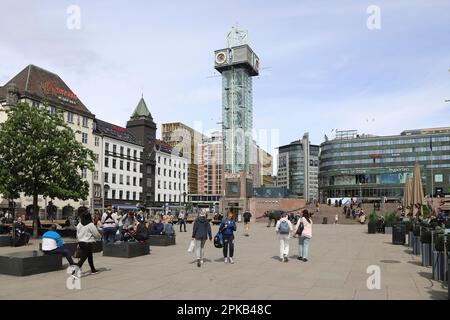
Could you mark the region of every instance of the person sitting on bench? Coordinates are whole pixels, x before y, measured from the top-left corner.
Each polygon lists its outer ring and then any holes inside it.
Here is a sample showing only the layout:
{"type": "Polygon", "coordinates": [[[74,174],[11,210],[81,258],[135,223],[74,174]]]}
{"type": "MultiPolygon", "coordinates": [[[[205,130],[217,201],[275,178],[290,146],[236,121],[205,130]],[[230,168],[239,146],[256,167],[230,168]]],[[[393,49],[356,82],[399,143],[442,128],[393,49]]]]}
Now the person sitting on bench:
{"type": "Polygon", "coordinates": [[[26,230],[26,227],[22,220],[22,217],[18,217],[17,222],[14,223],[15,237],[15,246],[21,246],[29,243],[30,235],[26,230]]]}
{"type": "Polygon", "coordinates": [[[166,219],[164,221],[163,233],[162,234],[169,236],[173,236],[175,235],[175,231],[171,222],[171,221],[170,217],[166,217],[166,219]]]}
{"type": "Polygon", "coordinates": [[[157,220],[152,226],[150,232],[151,235],[161,235],[163,233],[164,229],[164,224],[157,220]]]}
{"type": "Polygon", "coordinates": [[[145,223],[145,219],[143,215],[138,217],[138,223],[136,227],[136,232],[135,230],[134,238],[138,241],[144,241],[148,239],[148,230],[145,223]]]}
{"type": "Polygon", "coordinates": [[[56,232],[57,228],[57,225],[53,224],[50,231],[45,232],[42,237],[42,251],[46,254],[62,254],[68,261],[69,265],[73,265],[75,264],[72,258],[69,250],[63,247],[63,240],[61,236],[56,232]]]}

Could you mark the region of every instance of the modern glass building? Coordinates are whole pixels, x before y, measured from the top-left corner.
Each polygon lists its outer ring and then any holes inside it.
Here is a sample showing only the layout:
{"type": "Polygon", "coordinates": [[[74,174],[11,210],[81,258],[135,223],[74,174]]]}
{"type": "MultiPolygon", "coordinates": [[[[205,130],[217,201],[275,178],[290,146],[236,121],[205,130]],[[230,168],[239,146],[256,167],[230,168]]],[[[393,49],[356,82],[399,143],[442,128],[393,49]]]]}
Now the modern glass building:
{"type": "Polygon", "coordinates": [[[367,200],[379,199],[384,196],[390,199],[398,199],[402,197],[407,174],[412,178],[413,169],[416,161],[420,164],[424,193],[429,195],[433,192],[433,196],[450,194],[450,127],[403,131],[400,135],[390,136],[380,136],[358,135],[353,131],[349,134],[338,134],[335,140],[325,141],[321,146],[319,177],[319,191],[321,200],[338,197],[355,197],[367,200]]]}

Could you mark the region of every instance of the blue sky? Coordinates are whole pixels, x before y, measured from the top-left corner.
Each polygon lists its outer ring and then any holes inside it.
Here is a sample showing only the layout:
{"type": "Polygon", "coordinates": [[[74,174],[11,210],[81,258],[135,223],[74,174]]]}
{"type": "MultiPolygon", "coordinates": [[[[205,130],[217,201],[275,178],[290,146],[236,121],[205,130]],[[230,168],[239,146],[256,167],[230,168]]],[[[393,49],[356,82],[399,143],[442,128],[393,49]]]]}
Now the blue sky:
{"type": "Polygon", "coordinates": [[[205,130],[214,129],[221,116],[221,77],[213,77],[213,51],[225,47],[225,35],[236,21],[241,27],[249,30],[250,44],[261,59],[262,75],[254,80],[254,125],[256,129],[279,130],[279,144],[285,144],[302,137],[304,132],[309,132],[313,144],[321,143],[325,134],[333,138],[332,129],[358,129],[360,133],[397,134],[406,129],[450,125],[450,104],[443,101],[450,98],[450,2],[445,0],[347,1],[194,1],[39,1],[7,0],[2,2],[0,49],[0,83],[4,83],[28,64],[32,63],[59,74],[79,97],[98,118],[124,126],[141,96],[142,91],[160,132],[160,123],[179,120],[194,127],[201,123],[205,130]],[[81,8],[81,30],[70,30],[66,27],[67,7],[74,4],[81,8]],[[381,30],[369,30],[366,26],[368,5],[378,5],[381,11],[381,30]]]}

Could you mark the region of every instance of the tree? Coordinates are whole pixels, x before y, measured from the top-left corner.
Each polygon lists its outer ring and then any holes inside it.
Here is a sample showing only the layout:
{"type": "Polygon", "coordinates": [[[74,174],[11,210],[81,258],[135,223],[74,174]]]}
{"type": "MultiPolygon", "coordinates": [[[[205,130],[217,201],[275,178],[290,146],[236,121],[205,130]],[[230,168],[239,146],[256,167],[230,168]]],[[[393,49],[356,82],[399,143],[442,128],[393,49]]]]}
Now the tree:
{"type": "Polygon", "coordinates": [[[65,123],[62,110],[58,110],[54,113],[50,113],[46,106],[33,107],[26,103],[20,103],[7,111],[8,116],[7,121],[0,125],[0,192],[12,199],[18,198],[20,192],[33,197],[33,234],[37,238],[38,195],[65,200],[72,199],[76,201],[81,199],[85,200],[89,193],[89,184],[80,177],[81,170],[94,170],[94,153],[76,140],[76,133],[65,123]]]}

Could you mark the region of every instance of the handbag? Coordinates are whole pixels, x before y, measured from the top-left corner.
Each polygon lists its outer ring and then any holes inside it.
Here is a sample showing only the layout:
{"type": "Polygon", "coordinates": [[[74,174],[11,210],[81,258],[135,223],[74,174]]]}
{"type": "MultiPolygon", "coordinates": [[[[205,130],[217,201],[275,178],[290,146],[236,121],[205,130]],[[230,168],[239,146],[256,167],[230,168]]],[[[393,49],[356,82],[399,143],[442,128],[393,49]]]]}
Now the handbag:
{"type": "Polygon", "coordinates": [[[80,247],[78,244],[77,247],[73,255],[74,258],[79,259],[80,259],[81,255],[81,252],[80,247]]]}
{"type": "Polygon", "coordinates": [[[195,239],[192,239],[190,242],[189,246],[187,250],[189,252],[193,252],[195,247],[195,239]]]}
{"type": "Polygon", "coordinates": [[[296,235],[301,236],[303,231],[304,227],[303,221],[301,220],[298,228],[296,232],[296,235]]]}

